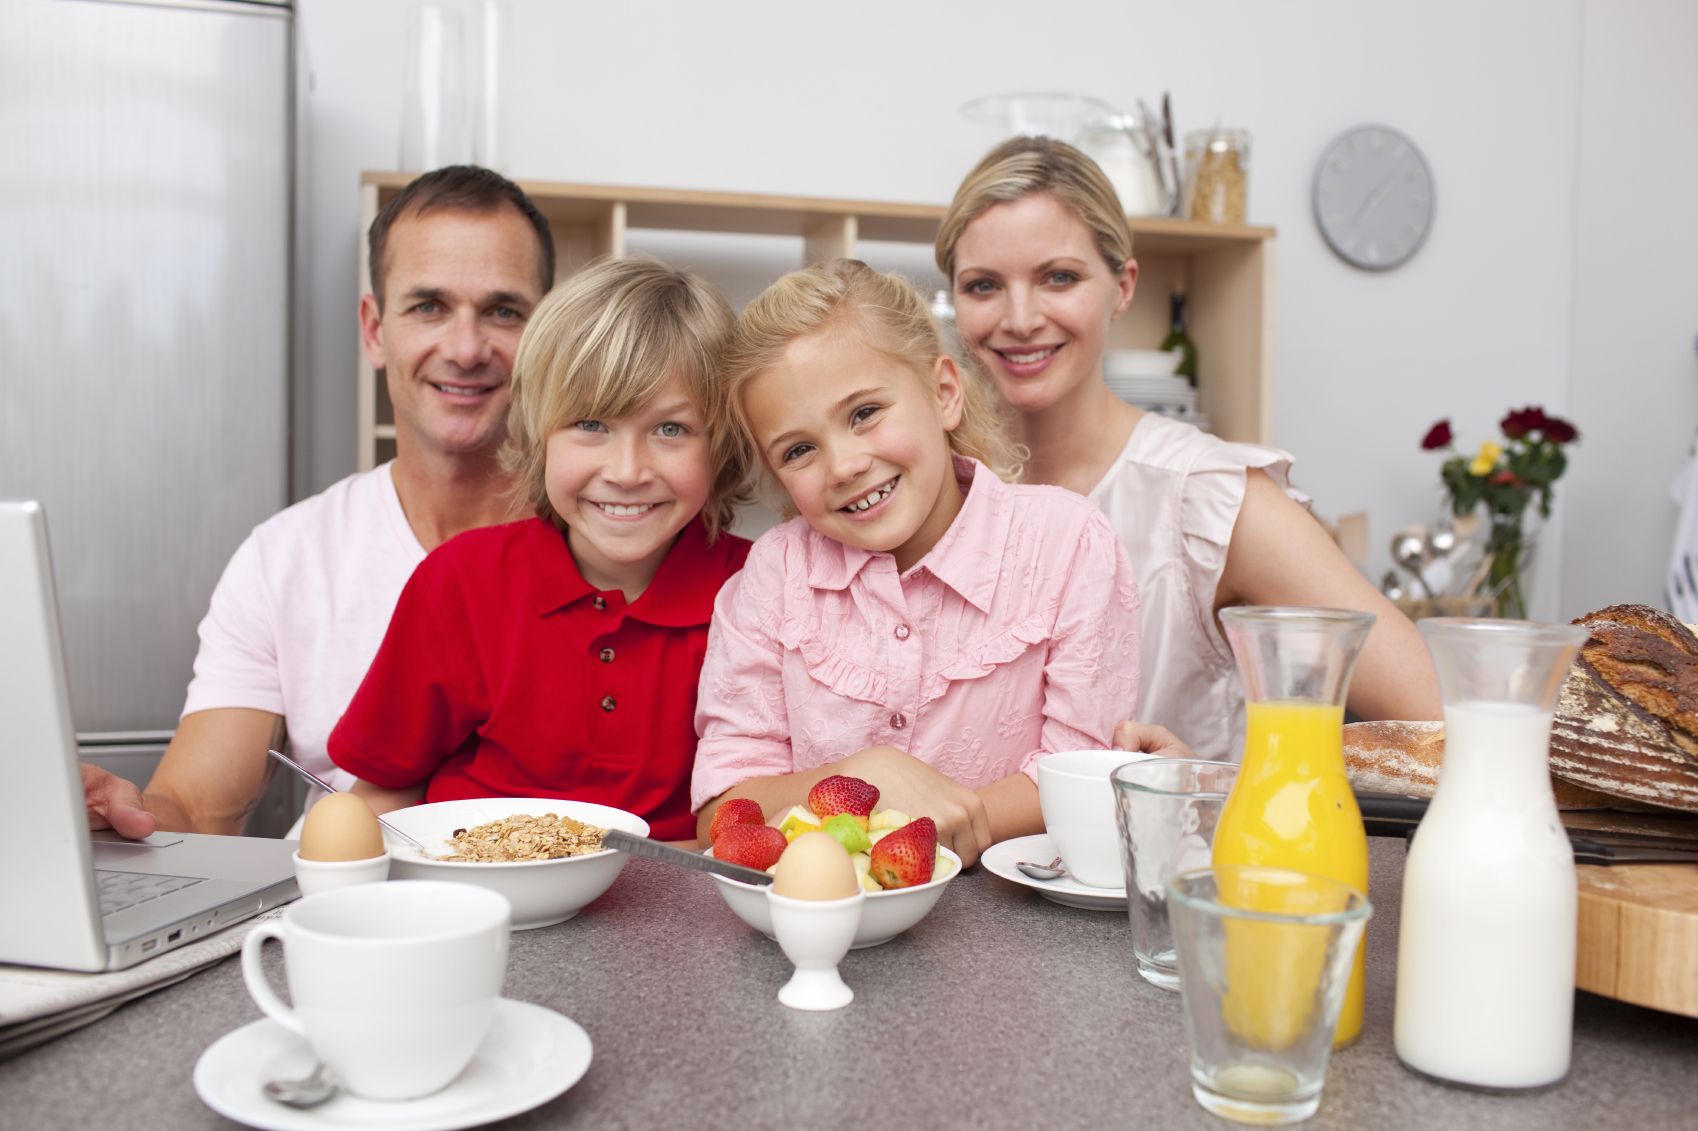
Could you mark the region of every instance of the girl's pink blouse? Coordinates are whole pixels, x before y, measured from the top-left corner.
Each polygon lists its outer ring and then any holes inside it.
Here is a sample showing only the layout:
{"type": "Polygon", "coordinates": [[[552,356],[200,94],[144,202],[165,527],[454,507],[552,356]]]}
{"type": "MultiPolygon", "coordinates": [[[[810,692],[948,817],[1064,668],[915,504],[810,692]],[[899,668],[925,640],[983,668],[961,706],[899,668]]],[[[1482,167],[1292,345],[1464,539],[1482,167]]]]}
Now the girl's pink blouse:
{"type": "Polygon", "coordinates": [[[966,496],[960,514],[934,549],[902,575],[890,554],[857,549],[820,535],[799,518],[771,530],[755,544],[742,571],[725,584],[718,595],[700,683],[696,722],[699,739],[691,792],[693,810],[750,777],[806,771],[876,745],[896,746],[973,789],[1020,771],[1035,777],[1037,758],[1055,751],[1109,747],[1116,721],[1136,717],[1139,679],[1139,599],[1126,551],[1102,514],[1083,497],[1058,487],[1006,485],[976,461],[956,457],[955,474],[966,496]]]}

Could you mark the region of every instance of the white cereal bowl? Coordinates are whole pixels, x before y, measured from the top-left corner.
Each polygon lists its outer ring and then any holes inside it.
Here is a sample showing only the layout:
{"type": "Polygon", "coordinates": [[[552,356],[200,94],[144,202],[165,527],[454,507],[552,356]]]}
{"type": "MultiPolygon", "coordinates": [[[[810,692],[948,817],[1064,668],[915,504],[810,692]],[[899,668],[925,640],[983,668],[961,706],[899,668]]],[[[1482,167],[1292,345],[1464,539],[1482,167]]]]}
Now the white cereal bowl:
{"type": "MultiPolygon", "coordinates": [[[[386,831],[384,836],[391,855],[390,880],[427,879],[463,882],[488,887],[506,896],[512,905],[512,927],[516,930],[547,926],[567,920],[609,888],[625,865],[628,855],[610,849],[587,855],[555,859],[502,863],[453,862],[433,859],[386,831]]],[[[545,798],[482,798],[413,806],[385,814],[385,820],[436,851],[445,852],[455,830],[467,829],[513,816],[555,814],[604,828],[615,828],[646,838],[650,827],[644,819],[620,809],[589,803],[545,798]]]]}
{"type": "MultiPolygon", "coordinates": [[[[925,884],[907,888],[867,893],[852,950],[883,944],[917,924],[939,900],[945,886],[962,871],[960,857],[951,850],[940,846],[939,850],[950,863],[949,871],[925,884]]],[[[765,887],[714,875],[722,896],[738,918],[770,938],[775,939],[765,887]]]]}

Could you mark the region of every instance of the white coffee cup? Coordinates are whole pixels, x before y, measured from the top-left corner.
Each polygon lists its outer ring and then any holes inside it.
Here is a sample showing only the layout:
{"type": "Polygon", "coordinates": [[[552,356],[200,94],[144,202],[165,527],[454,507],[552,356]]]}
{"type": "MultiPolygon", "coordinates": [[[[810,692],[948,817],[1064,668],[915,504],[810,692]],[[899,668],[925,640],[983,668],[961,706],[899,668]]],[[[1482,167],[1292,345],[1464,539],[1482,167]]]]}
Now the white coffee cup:
{"type": "Polygon", "coordinates": [[[405,1100],[429,1094],[448,1086],[470,1061],[491,1023],[505,975],[511,911],[507,898],[482,886],[438,881],[399,881],[341,888],[308,897],[289,907],[279,919],[259,924],[247,935],[242,948],[243,975],[252,998],[271,1019],[305,1039],[351,1093],[373,1100],[405,1100]],[[281,940],[293,1009],[283,1004],[265,978],[260,952],[267,937],[281,940]]]}
{"type": "Polygon", "coordinates": [[[1125,886],[1114,794],[1109,775],[1122,764],[1149,759],[1155,755],[1117,750],[1082,750],[1050,754],[1038,761],[1040,805],[1049,839],[1074,878],[1087,886],[1118,889],[1125,886]]]}

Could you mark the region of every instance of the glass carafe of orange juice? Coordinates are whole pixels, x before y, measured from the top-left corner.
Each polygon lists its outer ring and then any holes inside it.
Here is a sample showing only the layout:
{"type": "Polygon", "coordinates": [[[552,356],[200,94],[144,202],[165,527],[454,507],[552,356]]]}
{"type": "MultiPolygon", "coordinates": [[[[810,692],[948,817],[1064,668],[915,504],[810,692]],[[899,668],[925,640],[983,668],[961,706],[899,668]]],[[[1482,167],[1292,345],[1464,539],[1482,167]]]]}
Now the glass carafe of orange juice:
{"type": "MultiPolygon", "coordinates": [[[[1213,845],[1213,864],[1273,865],[1327,876],[1367,893],[1369,873],[1366,836],[1361,815],[1347,778],[1342,750],[1343,711],[1350,675],[1376,617],[1363,612],[1317,608],[1238,607],[1221,610],[1220,617],[1239,668],[1247,700],[1246,736],[1241,768],[1218,823],[1213,845]]],[[[1290,1005],[1272,1000],[1236,1003],[1239,1021],[1275,1047],[1280,1033],[1300,1027],[1301,1019],[1275,1015],[1290,1005]]],[[[1334,1045],[1344,1047],[1360,1036],[1366,952],[1359,946],[1334,1045]]],[[[1247,933],[1243,946],[1229,949],[1229,962],[1260,963],[1302,961],[1302,956],[1266,954],[1247,933]]]]}

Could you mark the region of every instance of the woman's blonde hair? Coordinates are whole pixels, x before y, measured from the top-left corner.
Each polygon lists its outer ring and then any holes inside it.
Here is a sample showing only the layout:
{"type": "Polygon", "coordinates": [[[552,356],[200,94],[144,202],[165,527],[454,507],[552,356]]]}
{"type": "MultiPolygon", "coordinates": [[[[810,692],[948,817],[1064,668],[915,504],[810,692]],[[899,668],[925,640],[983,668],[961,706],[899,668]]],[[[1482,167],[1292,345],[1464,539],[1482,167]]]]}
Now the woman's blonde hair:
{"type": "Polygon", "coordinates": [[[1096,250],[1117,275],[1133,255],[1133,235],[1112,184],[1093,159],[1064,142],[1042,137],[1018,137],[1002,143],[985,156],[963,181],[942,220],[935,244],[935,261],[948,280],[954,281],[956,247],[967,226],[991,207],[1042,192],[1052,194],[1091,230],[1096,250]]]}
{"type": "Polygon", "coordinates": [[[641,410],[674,375],[682,378],[706,417],[713,481],[702,515],[711,540],[733,523],[738,505],[750,499],[748,450],[730,419],[723,383],[717,378],[720,356],[736,320],[720,290],[692,273],[675,270],[649,255],[601,259],[578,272],[547,295],[530,318],[519,343],[512,371],[512,399],[502,463],[516,477],[514,492],[557,526],[565,525],[548,500],[545,477],[547,440],[554,431],[576,420],[617,420],[641,410]]]}
{"type": "MultiPolygon", "coordinates": [[[[749,382],[780,361],[791,342],[825,331],[842,329],[889,358],[912,369],[927,387],[934,387],[933,364],[946,353],[930,308],[912,284],[899,276],[877,272],[858,260],[841,259],[789,273],[772,284],[744,309],[724,355],[724,383],[734,420],[751,452],[755,445],[744,403],[749,382]]],[[[1018,478],[1024,453],[1008,436],[992,388],[974,372],[961,371],[964,394],[960,424],[947,436],[952,452],[979,460],[1001,479],[1012,482],[1018,478]]]]}

